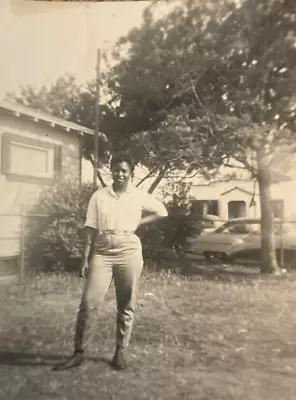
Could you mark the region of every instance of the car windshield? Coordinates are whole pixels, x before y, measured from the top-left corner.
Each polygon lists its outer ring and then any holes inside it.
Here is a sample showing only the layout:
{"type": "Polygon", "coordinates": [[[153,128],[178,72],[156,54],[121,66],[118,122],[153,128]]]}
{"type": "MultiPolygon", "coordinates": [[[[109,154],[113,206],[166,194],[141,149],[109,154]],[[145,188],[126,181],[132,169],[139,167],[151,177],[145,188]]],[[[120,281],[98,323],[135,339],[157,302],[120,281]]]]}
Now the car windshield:
{"type": "MultiPolygon", "coordinates": [[[[228,221],[223,225],[215,230],[215,233],[242,234],[251,234],[260,235],[261,229],[260,221],[249,222],[237,221],[228,221]]],[[[279,221],[274,223],[274,233],[276,234],[287,233],[296,232],[296,225],[284,222],[282,225],[279,221]]]]}
{"type": "Polygon", "coordinates": [[[240,234],[251,234],[249,233],[259,234],[260,232],[260,224],[259,222],[255,224],[250,223],[246,222],[231,222],[231,221],[226,223],[222,226],[215,230],[215,233],[219,233],[240,234]]]}

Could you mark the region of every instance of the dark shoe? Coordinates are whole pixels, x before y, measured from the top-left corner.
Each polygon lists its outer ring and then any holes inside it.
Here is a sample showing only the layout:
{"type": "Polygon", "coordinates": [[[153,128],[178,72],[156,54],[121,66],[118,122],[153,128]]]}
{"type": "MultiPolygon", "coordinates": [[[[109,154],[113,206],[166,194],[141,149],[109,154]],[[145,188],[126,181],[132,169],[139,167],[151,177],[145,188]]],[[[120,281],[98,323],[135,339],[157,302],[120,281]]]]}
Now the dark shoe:
{"type": "Polygon", "coordinates": [[[67,360],[64,363],[56,365],[53,369],[55,371],[60,371],[69,369],[80,366],[84,360],[84,356],[82,351],[75,351],[73,355],[67,360]]]}
{"type": "Polygon", "coordinates": [[[127,364],[124,358],[124,354],[123,350],[116,350],[116,351],[113,358],[111,362],[111,365],[114,369],[119,370],[123,370],[127,368],[127,364]]]}

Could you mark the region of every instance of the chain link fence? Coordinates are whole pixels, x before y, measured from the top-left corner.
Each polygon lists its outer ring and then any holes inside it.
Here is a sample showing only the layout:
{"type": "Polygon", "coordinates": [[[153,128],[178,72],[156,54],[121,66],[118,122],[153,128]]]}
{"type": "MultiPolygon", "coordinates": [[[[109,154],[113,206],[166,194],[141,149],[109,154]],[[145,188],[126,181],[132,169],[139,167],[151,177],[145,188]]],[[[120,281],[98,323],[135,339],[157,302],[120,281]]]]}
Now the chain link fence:
{"type": "Polygon", "coordinates": [[[0,235],[0,276],[3,277],[15,275],[19,275],[22,280],[25,276],[28,269],[29,253],[30,242],[33,238],[30,237],[30,233],[33,231],[33,227],[37,225],[42,225],[42,223],[46,223],[49,217],[47,215],[37,214],[30,214],[23,212],[17,213],[0,213],[0,224],[1,228],[0,235]]]}

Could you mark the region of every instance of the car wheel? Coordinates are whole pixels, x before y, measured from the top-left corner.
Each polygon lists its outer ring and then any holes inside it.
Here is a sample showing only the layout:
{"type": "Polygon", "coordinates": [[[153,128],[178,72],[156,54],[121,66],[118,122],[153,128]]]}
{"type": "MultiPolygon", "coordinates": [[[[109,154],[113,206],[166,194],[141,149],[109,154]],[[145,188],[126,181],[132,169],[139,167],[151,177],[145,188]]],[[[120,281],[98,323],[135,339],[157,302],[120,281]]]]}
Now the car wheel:
{"type": "Polygon", "coordinates": [[[210,261],[212,258],[211,252],[204,252],[203,254],[206,260],[206,261],[210,261]]]}

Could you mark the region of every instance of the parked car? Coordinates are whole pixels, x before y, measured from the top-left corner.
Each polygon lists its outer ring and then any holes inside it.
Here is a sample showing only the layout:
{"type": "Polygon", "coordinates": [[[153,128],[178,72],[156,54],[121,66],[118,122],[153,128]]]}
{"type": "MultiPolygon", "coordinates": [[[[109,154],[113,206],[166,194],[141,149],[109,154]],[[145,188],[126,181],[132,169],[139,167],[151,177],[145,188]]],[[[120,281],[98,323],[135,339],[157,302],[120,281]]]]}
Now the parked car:
{"type": "MultiPolygon", "coordinates": [[[[195,255],[201,255],[208,259],[218,259],[225,262],[231,262],[240,260],[259,261],[261,256],[261,228],[259,219],[238,218],[228,221],[212,232],[205,235],[194,236],[194,235],[187,236],[184,249],[185,253],[185,257],[191,257],[195,255]]],[[[284,251],[284,260],[290,262],[296,259],[296,226],[286,222],[282,223],[278,220],[275,220],[274,228],[275,242],[278,260],[280,259],[281,247],[284,251]]]]}
{"type": "Polygon", "coordinates": [[[200,217],[200,220],[202,228],[201,234],[204,234],[209,233],[214,231],[223,224],[223,220],[222,222],[219,216],[213,215],[207,214],[209,215],[207,215],[200,217]]]}

